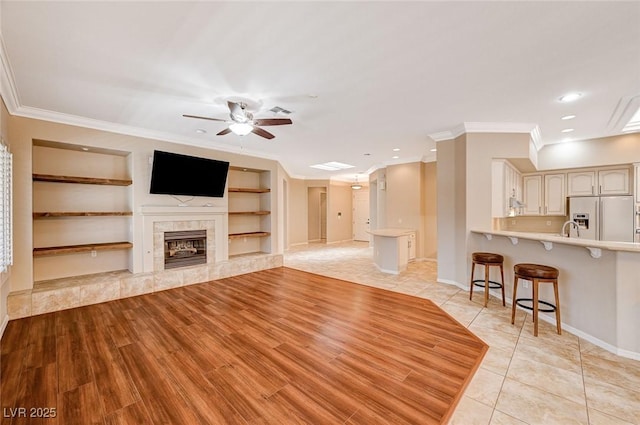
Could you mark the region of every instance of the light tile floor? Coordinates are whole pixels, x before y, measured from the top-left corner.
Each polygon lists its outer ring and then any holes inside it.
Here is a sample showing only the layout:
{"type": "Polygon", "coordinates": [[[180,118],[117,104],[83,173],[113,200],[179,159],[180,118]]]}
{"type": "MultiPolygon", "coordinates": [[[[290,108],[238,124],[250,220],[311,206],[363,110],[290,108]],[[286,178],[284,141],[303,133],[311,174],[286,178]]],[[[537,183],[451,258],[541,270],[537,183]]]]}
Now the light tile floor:
{"type": "Polygon", "coordinates": [[[483,308],[480,292],[469,302],[468,292],[454,286],[437,282],[437,264],[433,262],[411,262],[408,270],[396,276],[378,272],[372,261],[372,252],[366,243],[352,242],[340,244],[313,244],[296,247],[285,253],[284,266],[430,299],[485,341],[490,348],[483,362],[466,391],[449,425],[527,425],[576,424],[607,425],[640,424],[640,362],[617,356],[565,331],[558,336],[554,326],[540,321],[539,337],[533,338],[531,316],[519,310],[515,326],[510,324],[511,310],[509,305],[503,308],[498,298],[491,298],[488,308],[483,308]]]}

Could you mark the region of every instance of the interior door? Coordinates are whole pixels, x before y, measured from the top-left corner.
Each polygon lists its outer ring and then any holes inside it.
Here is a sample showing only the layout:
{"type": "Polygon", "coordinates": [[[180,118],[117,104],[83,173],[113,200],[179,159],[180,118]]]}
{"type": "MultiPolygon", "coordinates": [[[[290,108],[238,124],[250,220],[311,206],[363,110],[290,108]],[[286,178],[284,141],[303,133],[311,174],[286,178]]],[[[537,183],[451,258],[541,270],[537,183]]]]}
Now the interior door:
{"type": "Polygon", "coordinates": [[[368,231],[370,227],[369,202],[369,191],[364,189],[353,191],[353,240],[370,242],[370,235],[368,231]]]}

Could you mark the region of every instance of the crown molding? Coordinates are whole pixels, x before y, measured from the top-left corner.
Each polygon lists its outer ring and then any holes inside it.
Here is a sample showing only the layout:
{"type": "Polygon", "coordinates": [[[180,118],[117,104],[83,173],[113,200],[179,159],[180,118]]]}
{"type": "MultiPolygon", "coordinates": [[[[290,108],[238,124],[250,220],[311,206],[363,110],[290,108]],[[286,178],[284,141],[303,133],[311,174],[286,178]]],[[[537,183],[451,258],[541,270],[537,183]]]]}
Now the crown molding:
{"type": "Polygon", "coordinates": [[[276,157],[263,153],[211,141],[205,141],[195,138],[182,136],[171,133],[154,131],[142,128],[99,120],[30,107],[19,107],[12,115],[69,125],[115,133],[124,135],[174,143],[217,150],[265,159],[279,161],[276,157]]]}
{"type": "Polygon", "coordinates": [[[463,134],[470,133],[526,133],[530,134],[533,143],[538,151],[542,146],[540,129],[537,124],[531,123],[510,123],[488,122],[465,122],[449,130],[428,135],[436,142],[455,139],[463,134]]]}
{"type": "Polygon", "coordinates": [[[640,107],[640,94],[630,96],[623,96],[618,102],[607,124],[607,132],[614,134],[619,134],[629,121],[631,118],[640,107]]]}
{"type": "Polygon", "coordinates": [[[9,112],[12,114],[19,108],[20,104],[18,93],[16,88],[14,76],[9,62],[3,38],[0,33],[0,94],[9,112]]]}

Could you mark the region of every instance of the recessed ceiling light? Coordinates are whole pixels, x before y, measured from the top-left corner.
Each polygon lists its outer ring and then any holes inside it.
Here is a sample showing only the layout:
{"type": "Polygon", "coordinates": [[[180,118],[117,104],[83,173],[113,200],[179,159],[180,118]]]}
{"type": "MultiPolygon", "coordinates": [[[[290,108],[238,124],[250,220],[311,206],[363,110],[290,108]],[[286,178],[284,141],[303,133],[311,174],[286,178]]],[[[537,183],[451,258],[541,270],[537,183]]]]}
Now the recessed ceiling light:
{"type": "Polygon", "coordinates": [[[430,149],[430,152],[436,152],[437,150],[437,148],[434,148],[430,149]]]}
{"type": "Polygon", "coordinates": [[[89,148],[86,147],[82,147],[81,149],[86,152],[87,151],[89,151],[89,148]]]}
{"type": "Polygon", "coordinates": [[[575,115],[567,115],[560,118],[563,120],[570,120],[575,118],[577,116],[575,115]]]}
{"type": "Polygon", "coordinates": [[[396,152],[400,151],[400,149],[398,148],[394,148],[393,151],[396,152]]]}
{"type": "Polygon", "coordinates": [[[393,159],[397,159],[400,157],[396,155],[391,158],[393,159]]]}
{"type": "Polygon", "coordinates": [[[565,128],[567,129],[563,129],[562,132],[565,133],[573,132],[575,130],[572,128],[565,128]]]}
{"type": "Polygon", "coordinates": [[[203,129],[196,129],[195,132],[200,134],[204,134],[208,132],[207,131],[203,129]]]}
{"type": "Polygon", "coordinates": [[[580,93],[575,92],[571,93],[568,93],[560,97],[558,100],[563,103],[572,102],[576,100],[582,96],[582,94],[580,93]]]}
{"type": "Polygon", "coordinates": [[[314,98],[312,99],[318,98],[318,95],[316,94],[310,93],[312,94],[308,94],[309,99],[310,98],[314,98]]]}
{"type": "Polygon", "coordinates": [[[372,154],[368,153],[365,153],[364,156],[369,156],[372,154]]]}

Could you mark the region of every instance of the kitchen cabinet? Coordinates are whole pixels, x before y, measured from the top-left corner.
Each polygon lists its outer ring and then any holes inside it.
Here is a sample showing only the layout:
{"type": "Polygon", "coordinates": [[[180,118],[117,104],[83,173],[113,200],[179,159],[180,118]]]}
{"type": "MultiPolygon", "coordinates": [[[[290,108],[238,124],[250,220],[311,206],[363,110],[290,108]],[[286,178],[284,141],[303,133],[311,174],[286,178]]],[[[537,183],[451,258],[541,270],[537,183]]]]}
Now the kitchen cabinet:
{"type": "Polygon", "coordinates": [[[529,175],[523,177],[523,201],[525,205],[523,208],[523,215],[542,215],[543,191],[543,178],[541,174],[529,175]]]}
{"type": "Polygon", "coordinates": [[[567,196],[590,196],[597,195],[596,191],[597,171],[582,171],[580,172],[571,172],[567,173],[567,178],[568,182],[567,189],[567,196]]]}
{"type": "Polygon", "coordinates": [[[565,174],[544,174],[544,215],[559,215],[563,216],[566,215],[566,204],[565,181],[565,174]]]}
{"type": "Polygon", "coordinates": [[[567,175],[568,182],[567,187],[567,196],[587,196],[610,195],[623,195],[631,193],[629,185],[630,179],[630,173],[629,168],[621,168],[619,169],[610,169],[590,170],[570,172],[567,175]]]}
{"type": "Polygon", "coordinates": [[[598,171],[598,179],[599,195],[622,195],[629,194],[629,179],[630,177],[629,168],[602,170],[598,171]]]}
{"type": "Polygon", "coordinates": [[[522,199],[522,184],[521,175],[519,171],[507,161],[502,159],[498,160],[494,160],[492,164],[492,217],[503,217],[517,215],[521,214],[520,209],[512,209],[510,203],[510,198],[514,198],[520,202],[522,199]]]}
{"type": "Polygon", "coordinates": [[[566,215],[566,204],[565,173],[554,173],[552,174],[543,174],[525,175],[523,178],[523,196],[525,205],[523,211],[523,215],[566,215]]]}

